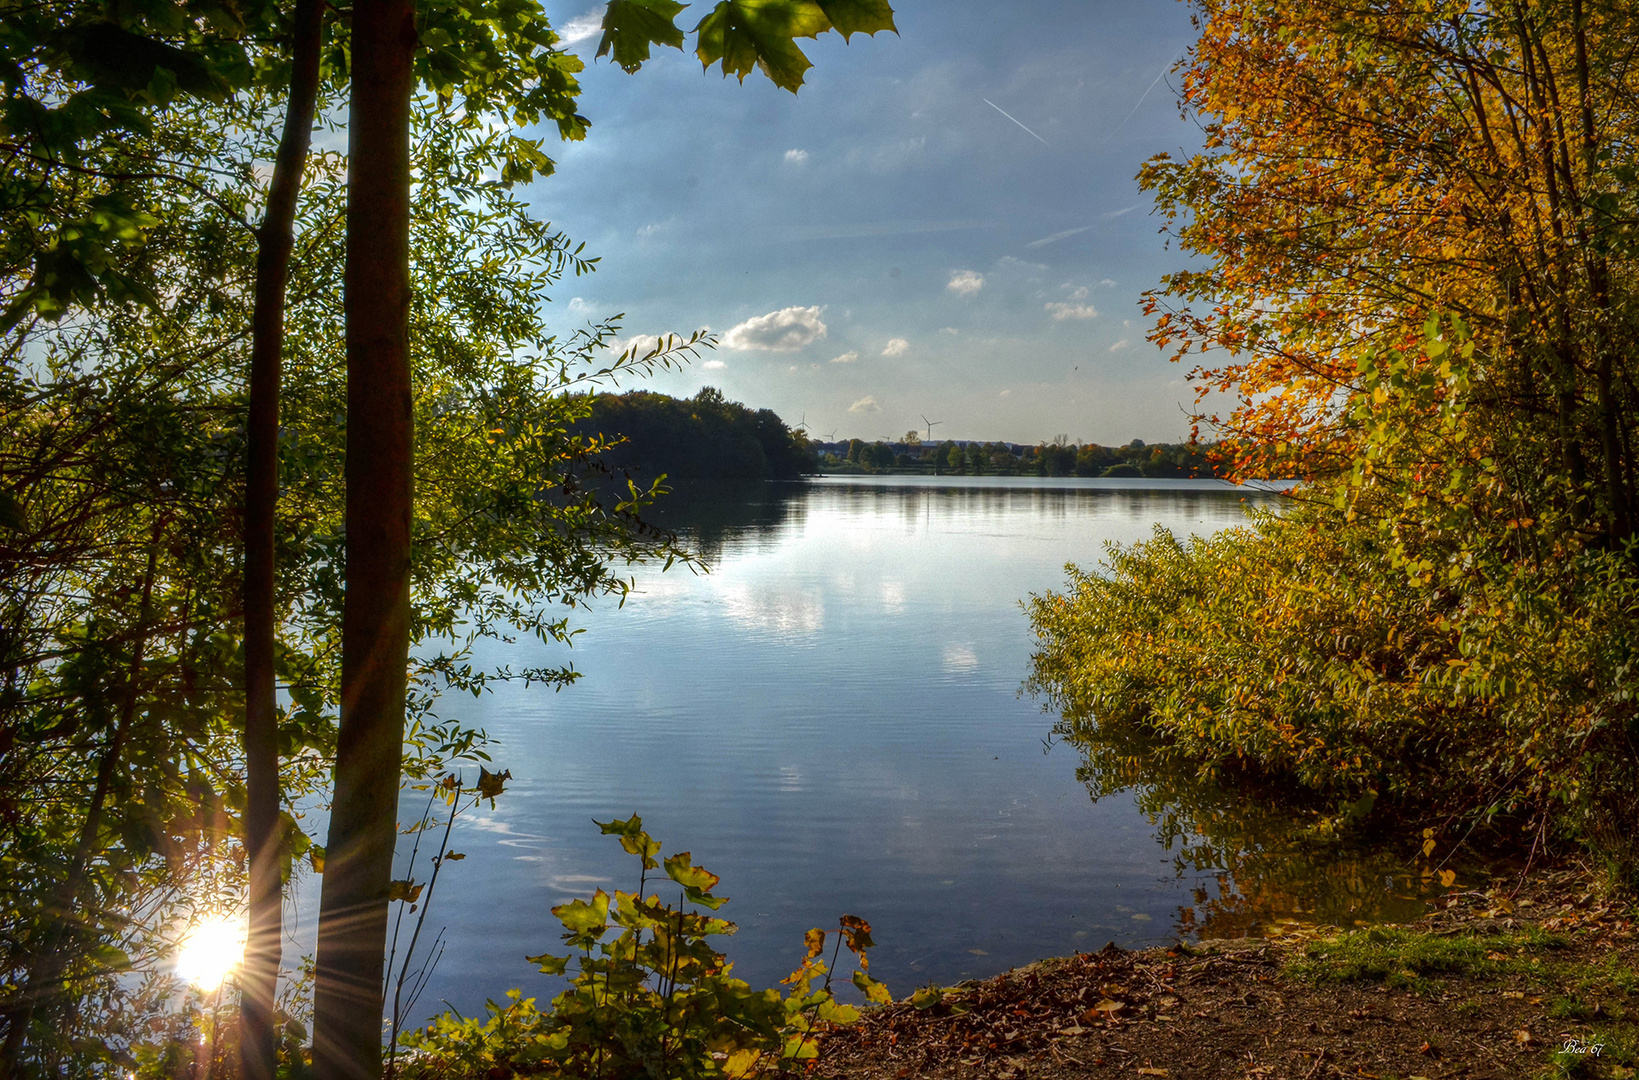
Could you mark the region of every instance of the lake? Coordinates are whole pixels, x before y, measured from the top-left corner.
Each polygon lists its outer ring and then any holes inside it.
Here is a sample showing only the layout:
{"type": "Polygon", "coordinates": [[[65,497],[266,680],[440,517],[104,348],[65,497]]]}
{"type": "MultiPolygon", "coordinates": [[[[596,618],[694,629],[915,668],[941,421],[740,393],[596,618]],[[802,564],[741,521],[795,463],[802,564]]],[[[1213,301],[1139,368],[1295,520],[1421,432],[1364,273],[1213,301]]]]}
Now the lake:
{"type": "MultiPolygon", "coordinates": [[[[930,981],[946,984],[1078,949],[1171,942],[1234,888],[1225,874],[1180,860],[1126,793],[1093,801],[1077,773],[1079,754],[1051,738],[1055,718],[1021,692],[1034,642],[1020,601],[1063,584],[1063,564],[1096,565],[1106,543],[1147,539],[1157,525],[1198,535],[1243,523],[1252,494],[1213,481],[1059,480],[1026,478],[828,477],[801,484],[680,491],[657,516],[707,555],[710,574],[638,569],[636,591],[621,608],[605,603],[579,620],[587,629],[567,656],[584,677],[563,692],[505,684],[481,699],[449,698],[439,711],[489,731],[497,764],[515,777],[497,803],[458,820],[453,847],[467,854],[440,884],[429,929],[448,923],[448,946],[417,1015],[445,1000],[469,1015],[513,985],[545,998],[561,987],[522,959],[560,946],[551,906],[600,888],[635,888],[636,864],[591,823],[637,813],[668,853],[685,850],[718,875],[739,933],[718,943],[753,986],[773,985],[801,960],[803,931],[855,913],[874,926],[872,969],[898,996],[930,981]]],[[[533,643],[493,647],[487,660],[521,665],[563,662],[533,643]]]]}

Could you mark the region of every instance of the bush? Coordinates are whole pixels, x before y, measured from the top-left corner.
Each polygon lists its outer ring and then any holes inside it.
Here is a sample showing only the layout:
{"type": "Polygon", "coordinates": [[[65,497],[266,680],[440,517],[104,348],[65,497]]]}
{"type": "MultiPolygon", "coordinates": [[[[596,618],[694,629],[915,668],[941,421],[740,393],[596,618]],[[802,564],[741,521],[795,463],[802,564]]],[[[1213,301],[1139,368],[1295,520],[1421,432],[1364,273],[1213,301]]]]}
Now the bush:
{"type": "Polygon", "coordinates": [[[1391,547],[1380,530],[1323,504],[1305,502],[1283,517],[1260,513],[1249,526],[1183,542],[1161,529],[1151,541],[1109,552],[1105,576],[1072,570],[1066,593],[1032,597],[1029,610],[1039,642],[1030,686],[1062,711],[1061,731],[1084,747],[1095,794],[1141,783],[1149,771],[1193,774],[1210,783],[1251,782],[1297,806],[1323,812],[1319,831],[1336,833],[1372,812],[1478,825],[1526,825],[1540,838],[1557,835],[1581,841],[1619,881],[1634,882],[1639,819],[1634,644],[1639,642],[1639,584],[1622,554],[1591,551],[1454,586],[1415,573],[1416,538],[1404,527],[1391,547]]]}
{"type": "Polygon", "coordinates": [[[843,944],[859,959],[851,981],[873,1003],[890,1001],[886,986],[868,975],[869,924],[853,915],[840,918],[830,966],[823,959],[827,933],[816,928],[805,934],[807,953],[798,969],[784,981],[792,990],[752,990],[746,982],[730,977],[731,965],[706,940],[736,931],[733,922],[661,903],[659,895],[642,896],[648,872],[661,867],[689,903],[714,911],[728,900],[711,894],[719,877],[693,865],[688,851],[657,861],[661,845],[642,830],[640,817],[598,824],[641,862],[638,888],[634,893],[597,891],[590,900],[575,900],[551,909],[565,926],[564,941],[578,956],[541,955],[527,958],[548,975],[564,975],[575,958],[578,970],[571,985],[544,1012],[514,989],[503,1006],[491,1001],[487,1020],[445,1014],[399,1040],[407,1052],[401,1073],[411,1080],[454,1080],[482,1076],[495,1080],[516,1076],[631,1078],[753,1077],[803,1068],[818,1056],[817,1033],[828,1026],[851,1023],[859,1017],[857,1008],[837,1002],[831,991],[832,968],[843,944]]]}

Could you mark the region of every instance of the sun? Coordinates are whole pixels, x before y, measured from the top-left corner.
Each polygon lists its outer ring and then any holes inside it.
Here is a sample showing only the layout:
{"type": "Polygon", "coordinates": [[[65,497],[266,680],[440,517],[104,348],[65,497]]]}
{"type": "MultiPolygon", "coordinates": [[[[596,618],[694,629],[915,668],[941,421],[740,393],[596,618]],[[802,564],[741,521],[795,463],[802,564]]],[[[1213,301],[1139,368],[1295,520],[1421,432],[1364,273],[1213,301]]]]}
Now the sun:
{"type": "Polygon", "coordinates": [[[213,991],[240,965],[245,950],[246,928],[242,919],[230,917],[216,917],[203,920],[192,927],[182,940],[176,962],[176,974],[200,990],[213,991]]]}

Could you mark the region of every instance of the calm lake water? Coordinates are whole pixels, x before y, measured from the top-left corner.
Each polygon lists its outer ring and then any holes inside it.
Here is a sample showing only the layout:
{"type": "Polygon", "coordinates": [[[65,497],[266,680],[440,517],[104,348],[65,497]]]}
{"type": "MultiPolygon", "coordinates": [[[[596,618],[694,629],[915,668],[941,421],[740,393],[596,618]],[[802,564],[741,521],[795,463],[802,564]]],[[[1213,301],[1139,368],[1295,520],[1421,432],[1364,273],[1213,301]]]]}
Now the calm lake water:
{"type": "MultiPolygon", "coordinates": [[[[560,987],[522,959],[560,945],[550,906],[599,888],[635,888],[636,864],[591,823],[639,813],[652,836],[722,876],[723,914],[741,927],[720,945],[752,985],[773,985],[800,960],[803,931],[855,913],[874,925],[872,969],[898,996],[930,981],[949,983],[1114,940],[1128,947],[1174,940],[1225,885],[1213,871],[1180,864],[1127,794],[1093,801],[1077,776],[1078,754],[1066,744],[1048,746],[1055,718],[1021,693],[1033,644],[1021,600],[1062,586],[1064,563],[1097,564],[1106,543],[1146,539],[1158,523],[1180,534],[1211,532],[1246,521],[1247,494],[1212,482],[836,476],[798,485],[679,493],[662,516],[709,556],[710,574],[639,569],[637,594],[589,613],[570,657],[584,678],[564,692],[504,685],[481,699],[447,700],[440,711],[488,729],[497,763],[515,777],[498,804],[457,821],[454,847],[468,854],[440,884],[431,924],[449,923],[448,947],[417,1013],[425,1016],[443,999],[470,1015],[514,985],[544,998],[560,987]]],[[[486,659],[517,665],[563,660],[535,644],[495,649],[486,659]]]]}

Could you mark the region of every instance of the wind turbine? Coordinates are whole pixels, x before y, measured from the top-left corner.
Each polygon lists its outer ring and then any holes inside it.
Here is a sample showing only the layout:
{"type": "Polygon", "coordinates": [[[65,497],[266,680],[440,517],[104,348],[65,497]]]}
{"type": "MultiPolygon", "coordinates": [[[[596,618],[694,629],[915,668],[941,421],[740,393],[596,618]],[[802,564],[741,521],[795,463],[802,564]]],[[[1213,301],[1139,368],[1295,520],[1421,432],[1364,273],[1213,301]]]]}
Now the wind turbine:
{"type": "MultiPolygon", "coordinates": [[[[923,414],[919,414],[924,422],[927,426],[928,434],[928,444],[932,447],[931,428],[942,423],[942,421],[931,421],[923,414]]],[[[934,466],[934,476],[940,475],[939,468],[939,455],[936,448],[933,456],[934,466]]]]}

